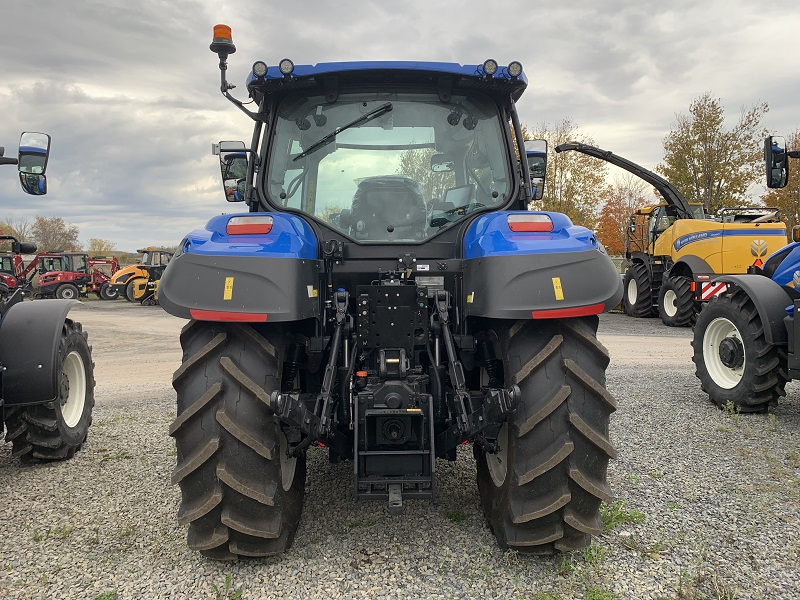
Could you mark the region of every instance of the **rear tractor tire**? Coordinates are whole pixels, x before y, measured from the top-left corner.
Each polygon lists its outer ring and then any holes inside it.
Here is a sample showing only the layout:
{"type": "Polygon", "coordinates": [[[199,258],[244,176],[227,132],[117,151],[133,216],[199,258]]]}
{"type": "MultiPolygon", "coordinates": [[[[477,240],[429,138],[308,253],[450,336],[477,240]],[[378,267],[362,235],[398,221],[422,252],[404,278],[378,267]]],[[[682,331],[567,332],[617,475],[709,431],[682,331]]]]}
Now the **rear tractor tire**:
{"type": "Polygon", "coordinates": [[[519,321],[510,326],[499,325],[488,337],[495,339],[496,355],[502,356],[506,388],[516,384],[522,393],[516,409],[499,433],[497,454],[489,454],[476,444],[474,450],[477,463],[478,486],[484,514],[500,546],[532,554],[551,554],[590,546],[591,536],[602,533],[601,502],[611,502],[612,496],[607,480],[608,461],[617,454],[609,439],[609,419],[617,404],[605,387],[605,370],[609,362],[608,352],[596,338],[598,317],[554,321],[519,321]]]}
{"type": "Polygon", "coordinates": [[[60,374],[58,400],[44,404],[18,407],[14,406],[6,408],[5,416],[6,440],[12,442],[12,454],[24,461],[38,459],[48,461],[70,459],[87,439],[94,403],[94,366],[86,333],[82,331],[81,324],[67,319],[63,327],[58,351],[57,370],[60,374]]]}
{"type": "Polygon", "coordinates": [[[638,318],[645,318],[653,316],[653,312],[651,292],[651,282],[647,269],[645,265],[637,262],[631,265],[627,270],[623,279],[623,310],[627,315],[638,318]]]}
{"type": "Polygon", "coordinates": [[[659,316],[665,325],[673,327],[681,327],[690,326],[697,313],[697,305],[691,287],[691,279],[684,276],[674,276],[666,279],[660,289],[658,298],[659,316]]]}
{"type": "Polygon", "coordinates": [[[268,405],[271,393],[279,389],[284,347],[281,329],[274,326],[254,328],[248,325],[190,321],[181,332],[183,364],[174,374],[173,385],[177,392],[177,417],[169,429],[177,445],[177,462],[171,481],[180,486],[182,500],[178,513],[178,522],[188,526],[188,546],[207,557],[222,560],[233,560],[241,556],[263,557],[282,553],[291,546],[301,515],[306,473],[305,456],[288,457],[286,437],[268,405]]]}
{"type": "Polygon", "coordinates": [[[721,408],[727,408],[732,404],[739,412],[763,412],[775,405],[780,397],[785,395],[784,387],[788,379],[786,348],[772,345],[766,341],[763,324],[757,309],[746,292],[734,287],[732,292],[727,292],[709,301],[697,317],[692,344],[696,375],[712,401],[721,408]]]}

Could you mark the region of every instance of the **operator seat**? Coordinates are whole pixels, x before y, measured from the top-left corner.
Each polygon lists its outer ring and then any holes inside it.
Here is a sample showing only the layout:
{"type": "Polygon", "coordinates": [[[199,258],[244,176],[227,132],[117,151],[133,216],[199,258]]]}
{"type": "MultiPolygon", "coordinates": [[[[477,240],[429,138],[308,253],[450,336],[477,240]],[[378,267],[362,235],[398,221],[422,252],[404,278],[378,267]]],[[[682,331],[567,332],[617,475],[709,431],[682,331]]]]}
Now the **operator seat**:
{"type": "Polygon", "coordinates": [[[352,204],[351,214],[349,218],[351,236],[361,240],[380,240],[387,241],[401,239],[422,239],[426,217],[426,205],[419,184],[414,180],[404,176],[381,176],[367,178],[359,182],[352,204]]]}

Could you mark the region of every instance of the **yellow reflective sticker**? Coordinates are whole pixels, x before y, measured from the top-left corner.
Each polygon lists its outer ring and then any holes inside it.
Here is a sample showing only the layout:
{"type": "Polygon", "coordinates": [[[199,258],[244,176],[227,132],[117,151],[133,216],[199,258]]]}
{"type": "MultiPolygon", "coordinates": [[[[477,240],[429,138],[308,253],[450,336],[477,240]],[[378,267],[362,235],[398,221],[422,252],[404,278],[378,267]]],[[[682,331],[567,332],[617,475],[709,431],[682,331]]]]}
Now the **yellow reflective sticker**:
{"type": "Polygon", "coordinates": [[[419,408],[409,408],[405,410],[410,413],[421,413],[423,409],[419,408]]]}
{"type": "Polygon", "coordinates": [[[468,294],[466,301],[468,303],[473,303],[474,292],[468,294]]]}
{"type": "Polygon", "coordinates": [[[225,280],[225,284],[223,298],[225,300],[231,300],[232,298],[233,285],[234,281],[234,277],[227,277],[225,280]]]}
{"type": "Polygon", "coordinates": [[[555,300],[564,300],[563,290],[561,282],[560,277],[553,277],[552,279],[555,296],[555,300]]]}

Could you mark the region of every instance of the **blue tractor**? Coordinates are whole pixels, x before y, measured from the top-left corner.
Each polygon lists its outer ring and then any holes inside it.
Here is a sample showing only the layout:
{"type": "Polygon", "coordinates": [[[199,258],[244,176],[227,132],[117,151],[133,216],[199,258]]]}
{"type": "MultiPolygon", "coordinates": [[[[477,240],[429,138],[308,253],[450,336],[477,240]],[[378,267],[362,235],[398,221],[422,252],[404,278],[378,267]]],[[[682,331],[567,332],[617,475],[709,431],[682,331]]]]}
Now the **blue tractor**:
{"type": "MultiPolygon", "coordinates": [[[[23,302],[23,285],[11,287],[0,281],[0,431],[12,446],[12,454],[23,461],[51,461],[71,458],[86,440],[91,423],[94,398],[93,363],[86,333],[79,322],[66,318],[73,305],[80,304],[75,300],[46,300],[39,302],[23,302]]],[[[21,136],[18,158],[4,157],[4,149],[0,146],[0,164],[17,165],[23,191],[33,195],[47,194],[46,171],[50,148],[50,135],[25,131],[21,136]]],[[[12,255],[36,253],[35,244],[19,241],[14,235],[0,235],[0,241],[10,242],[12,255]]]]}
{"type": "Polygon", "coordinates": [[[400,514],[405,500],[436,498],[436,459],[456,460],[458,447],[470,443],[477,465],[477,483],[483,510],[500,546],[535,554],[584,548],[601,529],[600,503],[612,499],[605,472],[616,451],[609,440],[609,418],[617,404],[604,385],[609,356],[596,337],[599,313],[617,306],[622,293],[619,275],[593,233],[559,213],[528,211],[532,183],[515,104],[528,84],[521,65],[384,62],[295,65],[286,58],[273,67],[257,60],[246,83],[252,109],[232,96],[225,75],[228,55],[235,51],[229,28],[217,25],[211,49],[220,56],[221,92],[256,123],[251,143],[221,142],[217,145],[226,199],[244,202],[247,212],[218,216],[184,238],[160,281],[159,300],[166,312],[189,320],[181,335],[183,363],[174,376],[178,407],[170,432],[177,444],[177,462],[172,479],[182,490],[178,521],[188,526],[188,546],[218,560],[277,554],[289,548],[301,517],[308,447],[325,446],[331,461],[352,461],[355,498],[387,502],[389,514],[400,514]]]}
{"type": "MultiPolygon", "coordinates": [[[[727,284],[726,291],[707,304],[698,317],[692,343],[696,374],[711,400],[721,407],[733,407],[742,412],[763,412],[774,406],[785,391],[787,381],[800,378],[800,350],[796,346],[800,341],[800,270],[800,227],[795,226],[792,233],[793,242],[772,254],[761,267],[751,266],[746,275],[731,275],[714,278],[715,282],[727,284]]],[[[768,188],[784,188],[789,180],[789,158],[800,158],[800,151],[788,151],[784,137],[771,136],[766,138],[764,147],[766,179],[768,188]]]]}

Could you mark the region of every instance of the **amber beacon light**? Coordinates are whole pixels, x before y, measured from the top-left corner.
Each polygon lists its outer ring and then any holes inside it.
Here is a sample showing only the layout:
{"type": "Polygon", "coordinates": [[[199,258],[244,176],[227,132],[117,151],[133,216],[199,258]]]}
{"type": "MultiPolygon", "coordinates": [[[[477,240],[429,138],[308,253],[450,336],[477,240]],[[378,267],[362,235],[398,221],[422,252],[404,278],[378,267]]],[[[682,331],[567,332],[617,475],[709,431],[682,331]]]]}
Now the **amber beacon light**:
{"type": "Polygon", "coordinates": [[[233,45],[231,28],[229,26],[222,24],[216,24],[213,29],[213,40],[210,46],[211,50],[216,53],[229,55],[235,53],[236,49],[234,43],[233,45]]]}

